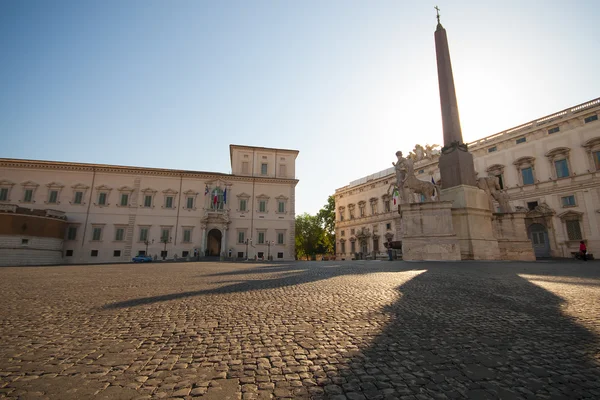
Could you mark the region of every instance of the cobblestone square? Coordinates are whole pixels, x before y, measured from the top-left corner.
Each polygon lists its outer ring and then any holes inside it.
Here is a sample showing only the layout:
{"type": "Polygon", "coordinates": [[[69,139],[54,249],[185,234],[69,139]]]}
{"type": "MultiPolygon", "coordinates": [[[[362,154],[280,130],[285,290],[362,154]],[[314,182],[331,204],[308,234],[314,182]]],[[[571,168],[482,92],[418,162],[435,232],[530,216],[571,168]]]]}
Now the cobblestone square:
{"type": "Polygon", "coordinates": [[[0,399],[143,399],[147,398],[258,399],[284,398],[315,399],[555,399],[600,398],[600,262],[555,261],[528,263],[497,262],[417,263],[375,261],[344,261],[259,264],[197,262],[45,267],[0,268],[0,399]]]}

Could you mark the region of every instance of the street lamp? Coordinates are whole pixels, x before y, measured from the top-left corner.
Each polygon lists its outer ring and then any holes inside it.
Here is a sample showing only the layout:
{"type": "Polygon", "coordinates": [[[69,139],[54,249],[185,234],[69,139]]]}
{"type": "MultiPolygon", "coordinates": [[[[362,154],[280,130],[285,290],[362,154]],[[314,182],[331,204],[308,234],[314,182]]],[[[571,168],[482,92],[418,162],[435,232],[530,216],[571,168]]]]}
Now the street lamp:
{"type": "Polygon", "coordinates": [[[146,257],[148,254],[148,245],[152,243],[152,244],[154,243],[154,239],[151,240],[153,241],[146,240],[142,242],[145,244],[146,247],[145,252],[146,257]]]}
{"type": "Polygon", "coordinates": [[[270,246],[276,242],[272,241],[267,241],[268,249],[268,255],[267,260],[270,260],[270,246]]]}
{"type": "Polygon", "coordinates": [[[173,237],[169,237],[165,236],[161,238],[161,242],[164,243],[164,248],[162,256],[163,260],[167,259],[166,258],[166,249],[167,243],[170,243],[172,238],[173,237]]]}

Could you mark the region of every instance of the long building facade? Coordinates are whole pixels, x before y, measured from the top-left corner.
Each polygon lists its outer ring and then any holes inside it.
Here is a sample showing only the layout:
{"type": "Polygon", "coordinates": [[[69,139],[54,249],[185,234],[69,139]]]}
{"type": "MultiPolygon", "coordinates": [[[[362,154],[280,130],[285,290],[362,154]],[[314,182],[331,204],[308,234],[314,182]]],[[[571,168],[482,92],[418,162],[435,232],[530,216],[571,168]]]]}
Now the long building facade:
{"type": "Polygon", "coordinates": [[[295,255],[295,188],[297,184],[295,166],[298,150],[230,145],[231,174],[210,172],[14,159],[0,159],[0,223],[0,265],[24,265],[31,264],[128,262],[136,255],[149,255],[156,259],[196,258],[210,256],[231,259],[257,259],[293,260],[295,255]],[[54,226],[51,232],[44,229],[48,225],[54,226]]]}
{"type": "MultiPolygon", "coordinates": [[[[513,208],[526,212],[526,222],[528,233],[537,257],[570,257],[578,251],[580,240],[586,241],[589,253],[600,252],[600,99],[599,98],[481,139],[468,144],[469,151],[473,154],[475,169],[478,177],[497,175],[501,187],[509,196],[513,208]]],[[[335,191],[336,213],[336,256],[340,259],[383,257],[387,246],[400,250],[402,238],[402,221],[391,195],[390,185],[396,183],[393,167],[357,180],[335,191]]],[[[410,155],[415,163],[415,174],[420,180],[440,182],[440,172],[438,167],[439,151],[432,147],[417,145],[410,155]]],[[[390,154],[390,162],[395,159],[393,148],[390,154]]]]}

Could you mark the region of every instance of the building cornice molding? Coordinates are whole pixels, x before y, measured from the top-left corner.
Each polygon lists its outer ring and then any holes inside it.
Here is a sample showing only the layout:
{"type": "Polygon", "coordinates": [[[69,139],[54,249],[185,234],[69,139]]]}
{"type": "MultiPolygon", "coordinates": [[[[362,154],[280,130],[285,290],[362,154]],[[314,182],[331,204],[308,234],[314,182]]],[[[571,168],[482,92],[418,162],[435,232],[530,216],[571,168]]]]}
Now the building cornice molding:
{"type": "Polygon", "coordinates": [[[597,188],[600,183],[600,179],[597,179],[596,175],[600,176],[600,172],[577,175],[576,177],[562,178],[561,180],[571,179],[571,183],[564,185],[558,185],[556,180],[540,182],[533,185],[511,187],[504,190],[509,194],[511,200],[521,200],[536,197],[541,197],[546,195],[559,194],[587,189],[597,188]],[[587,175],[591,175],[591,178],[584,181],[578,180],[587,175]],[[551,188],[546,186],[552,184],[551,188]]]}
{"type": "Polygon", "coordinates": [[[585,116],[592,115],[600,109],[600,97],[586,102],[528,122],[501,132],[484,137],[467,144],[472,152],[489,146],[498,144],[515,138],[516,136],[528,134],[560,124],[574,120],[581,124],[580,119],[585,116]]]}
{"type": "Polygon", "coordinates": [[[137,175],[164,176],[203,179],[207,181],[226,180],[247,182],[270,183],[292,184],[296,185],[299,181],[298,179],[282,178],[273,178],[265,177],[261,178],[213,172],[201,171],[175,170],[167,169],[95,164],[76,163],[18,159],[12,159],[0,158],[0,168],[12,168],[75,171],[128,174],[137,175]]]}

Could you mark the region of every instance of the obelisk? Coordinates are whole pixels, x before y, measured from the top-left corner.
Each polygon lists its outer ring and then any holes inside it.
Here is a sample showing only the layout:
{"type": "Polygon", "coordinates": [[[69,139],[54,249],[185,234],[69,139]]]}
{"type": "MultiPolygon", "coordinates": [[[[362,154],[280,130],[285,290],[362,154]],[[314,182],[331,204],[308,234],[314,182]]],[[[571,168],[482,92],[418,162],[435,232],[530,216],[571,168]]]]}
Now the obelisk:
{"type": "Polygon", "coordinates": [[[463,142],[456,96],[449,50],[446,32],[440,22],[439,9],[436,5],[438,24],[434,35],[435,39],[437,64],[443,129],[444,146],[439,161],[442,188],[446,189],[460,185],[476,186],[473,156],[468,151],[467,147],[463,142]]]}

